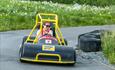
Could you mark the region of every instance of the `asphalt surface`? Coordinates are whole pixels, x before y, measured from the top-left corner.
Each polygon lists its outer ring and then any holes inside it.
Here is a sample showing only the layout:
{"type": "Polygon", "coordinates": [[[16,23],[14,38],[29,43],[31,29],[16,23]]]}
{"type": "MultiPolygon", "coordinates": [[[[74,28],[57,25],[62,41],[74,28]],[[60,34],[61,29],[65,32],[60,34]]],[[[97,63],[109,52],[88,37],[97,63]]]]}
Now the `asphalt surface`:
{"type": "MultiPolygon", "coordinates": [[[[0,32],[0,70],[115,70],[108,67],[97,62],[95,62],[92,60],[90,60],[79,57],[75,58],[77,59],[77,64],[76,62],[75,66],[68,66],[62,65],[46,64],[42,64],[26,63],[21,63],[18,58],[19,56],[19,47],[22,41],[22,39],[23,37],[28,35],[30,31],[31,30],[17,30],[19,31],[14,31],[0,32]]],[[[68,40],[69,44],[69,46],[75,47],[75,46],[77,43],[77,39],[78,35],[84,33],[99,29],[110,29],[115,30],[115,25],[110,25],[112,26],[93,26],[81,27],[77,27],[63,28],[61,29],[64,37],[68,40]]]]}

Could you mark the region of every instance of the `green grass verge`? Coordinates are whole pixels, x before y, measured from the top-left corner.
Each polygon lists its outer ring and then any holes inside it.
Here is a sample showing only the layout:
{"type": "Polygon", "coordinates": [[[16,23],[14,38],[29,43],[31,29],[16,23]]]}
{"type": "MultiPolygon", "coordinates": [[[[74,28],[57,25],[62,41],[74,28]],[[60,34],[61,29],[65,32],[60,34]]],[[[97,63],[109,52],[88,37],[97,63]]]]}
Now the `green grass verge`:
{"type": "Polygon", "coordinates": [[[59,17],[59,25],[63,27],[70,26],[81,26],[92,25],[96,25],[115,24],[115,6],[107,7],[103,7],[105,8],[100,7],[85,5],[78,5],[76,6],[72,5],[60,4],[48,2],[44,2],[26,1],[8,0],[4,0],[0,2],[0,31],[12,30],[23,29],[28,29],[32,28],[35,22],[35,15],[38,13],[56,13],[59,17]]]}
{"type": "Polygon", "coordinates": [[[105,32],[103,38],[102,36],[102,40],[103,52],[105,56],[106,57],[107,57],[110,63],[115,64],[115,31],[111,31],[113,32],[105,32]]]}

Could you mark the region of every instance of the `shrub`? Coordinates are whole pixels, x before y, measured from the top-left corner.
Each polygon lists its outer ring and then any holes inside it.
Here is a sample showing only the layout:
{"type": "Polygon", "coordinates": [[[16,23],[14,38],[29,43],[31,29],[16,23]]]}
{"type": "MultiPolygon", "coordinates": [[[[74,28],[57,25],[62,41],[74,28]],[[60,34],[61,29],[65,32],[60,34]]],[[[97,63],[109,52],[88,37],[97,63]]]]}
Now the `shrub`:
{"type": "Polygon", "coordinates": [[[102,42],[103,52],[105,56],[106,57],[107,57],[110,62],[111,63],[115,63],[115,31],[111,31],[113,32],[105,32],[103,37],[102,35],[102,42]]]}

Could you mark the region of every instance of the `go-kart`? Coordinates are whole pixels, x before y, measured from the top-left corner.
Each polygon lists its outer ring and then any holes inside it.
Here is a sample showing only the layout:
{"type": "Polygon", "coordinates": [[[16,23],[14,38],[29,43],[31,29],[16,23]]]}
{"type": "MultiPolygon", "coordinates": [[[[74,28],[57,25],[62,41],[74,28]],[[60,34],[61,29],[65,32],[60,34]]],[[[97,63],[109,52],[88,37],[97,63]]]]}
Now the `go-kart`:
{"type": "Polygon", "coordinates": [[[19,53],[20,57],[21,58],[19,58],[21,62],[24,61],[39,62],[48,63],[52,63],[67,64],[75,64],[76,62],[76,53],[74,48],[73,47],[69,47],[67,44],[67,40],[63,38],[62,34],[58,25],[58,18],[56,14],[49,14],[39,13],[41,14],[37,14],[36,17],[36,23],[28,36],[25,36],[23,39],[23,41],[21,45],[19,53]],[[41,35],[42,29],[43,31],[43,26],[44,22],[50,22],[52,26],[51,27],[51,28],[53,32],[53,36],[47,34],[42,36],[41,35]],[[36,32],[36,28],[38,25],[39,23],[39,30],[40,30],[38,34],[37,32],[36,36],[34,33],[36,32]]]}

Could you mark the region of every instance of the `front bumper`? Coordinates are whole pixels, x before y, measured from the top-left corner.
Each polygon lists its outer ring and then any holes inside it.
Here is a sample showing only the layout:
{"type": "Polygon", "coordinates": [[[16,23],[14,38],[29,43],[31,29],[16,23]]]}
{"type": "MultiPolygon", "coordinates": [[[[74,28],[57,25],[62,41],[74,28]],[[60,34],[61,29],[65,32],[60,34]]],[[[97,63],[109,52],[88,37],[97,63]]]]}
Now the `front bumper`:
{"type": "Polygon", "coordinates": [[[26,58],[28,57],[24,58],[24,57],[20,58],[20,60],[34,62],[39,62],[48,63],[52,63],[65,64],[74,64],[76,62],[74,61],[68,61],[70,60],[66,61],[68,60],[65,61],[64,62],[59,54],[55,54],[43,53],[38,53],[34,59],[30,58],[26,58]],[[44,59],[40,59],[39,60],[40,56],[47,56],[51,57],[49,56],[58,57],[58,61],[50,59],[51,60],[44,59]]]}
{"type": "Polygon", "coordinates": [[[45,60],[39,60],[26,58],[21,58],[21,60],[26,61],[33,62],[37,62],[48,63],[52,63],[65,64],[74,64],[76,62],[74,61],[57,61],[45,60]]]}

